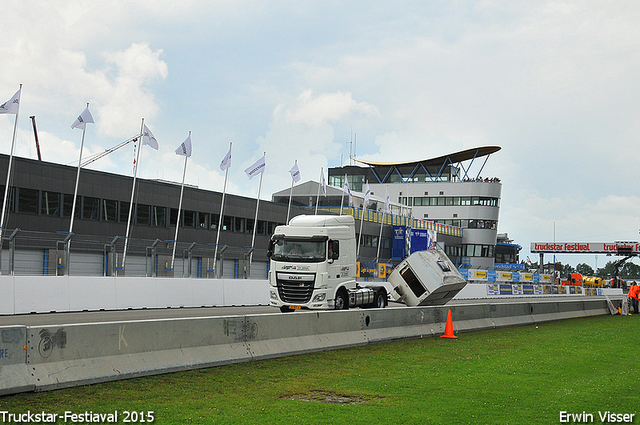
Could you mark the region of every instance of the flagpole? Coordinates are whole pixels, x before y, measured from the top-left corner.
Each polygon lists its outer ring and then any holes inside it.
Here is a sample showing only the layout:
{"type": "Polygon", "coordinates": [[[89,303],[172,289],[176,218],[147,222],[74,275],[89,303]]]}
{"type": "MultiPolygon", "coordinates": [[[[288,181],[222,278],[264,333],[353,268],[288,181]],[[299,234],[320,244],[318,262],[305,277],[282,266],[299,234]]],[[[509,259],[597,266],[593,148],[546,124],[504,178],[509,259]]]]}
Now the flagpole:
{"type": "MultiPolygon", "coordinates": [[[[364,218],[364,212],[366,208],[367,199],[366,195],[365,198],[363,202],[363,205],[361,219],[360,233],[359,234],[358,239],[357,258],[359,255],[360,247],[361,243],[361,239],[363,226],[364,218]]],[[[368,186],[368,179],[367,181],[367,188],[368,186]]]]}
{"type": "Polygon", "coordinates": [[[315,209],[315,215],[317,215],[318,211],[319,194],[320,190],[320,186],[322,183],[323,171],[322,173],[323,168],[321,166],[321,175],[317,190],[316,204],[315,209]]]}
{"type": "MultiPolygon", "coordinates": [[[[19,112],[19,107],[20,103],[18,101],[18,107],[16,113],[13,132],[11,148],[9,162],[7,172],[7,176],[5,186],[4,199],[2,211],[2,216],[0,219],[0,265],[1,263],[2,241],[2,236],[4,228],[4,219],[5,221],[8,192],[10,184],[10,178],[12,167],[13,157],[15,144],[15,140],[17,128],[17,123],[19,112]]],[[[19,91],[21,97],[21,91],[22,85],[21,83],[19,91]]],[[[0,275],[1,273],[1,265],[0,267],[0,275]]]]}
{"type": "Polygon", "coordinates": [[[387,200],[389,196],[388,193],[388,185],[386,190],[385,207],[385,212],[383,213],[380,228],[380,230],[378,242],[378,246],[376,258],[376,262],[379,263],[379,258],[382,239],[382,234],[383,226],[385,218],[385,214],[387,214],[388,213],[387,208],[388,203],[387,200]]]}
{"type": "MultiPolygon", "coordinates": [[[[225,172],[225,177],[221,204],[219,218],[215,248],[214,253],[214,274],[218,276],[217,267],[217,254],[219,242],[220,232],[221,227],[222,223],[223,215],[224,202],[225,198],[227,183],[228,171],[229,167],[226,167],[225,172]]],[[[230,152],[232,147],[232,142],[230,142],[230,152]]]]}
{"type": "MultiPolygon", "coordinates": [[[[86,129],[86,121],[83,128],[83,130],[77,170],[77,172],[74,193],[72,204],[72,208],[70,221],[70,225],[68,233],[69,237],[72,233],[74,223],[75,212],[77,201],[77,195],[78,191],[80,174],[82,159],[83,149],[85,137],[86,129]]],[[[69,263],[71,238],[70,237],[67,239],[66,256],[66,267],[67,269],[66,274],[69,275],[69,263]]],[[[89,105],[87,101],[87,109],[89,105]]]]}
{"type": "MultiPolygon", "coordinates": [[[[175,255],[177,243],[178,232],[180,221],[180,217],[182,202],[183,198],[184,184],[186,173],[187,163],[188,157],[185,153],[185,161],[183,169],[183,176],[182,180],[180,196],[179,205],[177,216],[177,220],[175,233],[173,250],[172,255],[171,268],[172,272],[174,269],[175,255]]],[[[190,138],[191,131],[189,131],[189,136],[190,138]]],[[[175,272],[174,275],[175,278],[175,272]]],[[[184,271],[183,274],[184,276],[184,271]]]]}
{"type": "MultiPolygon", "coordinates": [[[[344,185],[343,183],[342,191],[341,202],[340,211],[340,215],[342,215],[343,211],[344,192],[344,185]]],[[[345,183],[348,184],[347,179],[347,174],[345,174],[345,183]]]]}
{"type": "Polygon", "coordinates": [[[130,229],[131,223],[131,218],[134,200],[135,187],[137,174],[137,169],[139,165],[139,161],[140,153],[142,149],[142,143],[144,123],[144,118],[142,118],[141,128],[138,143],[138,150],[136,156],[134,171],[132,190],[129,208],[126,233],[122,261],[122,268],[124,271],[130,229]]]}
{"type": "MultiPolygon", "coordinates": [[[[257,201],[256,210],[255,215],[253,233],[252,238],[251,250],[249,260],[249,270],[250,268],[252,263],[253,251],[255,240],[257,225],[260,196],[261,192],[262,180],[264,173],[264,171],[259,174],[261,175],[260,180],[257,201]]],[[[266,157],[266,152],[262,155],[266,157]]]]}
{"type": "MultiPolygon", "coordinates": [[[[86,122],[83,128],[83,130],[80,151],[77,170],[73,202],[72,207],[69,231],[68,233],[70,234],[72,233],[74,221],[76,204],[77,202],[77,196],[81,166],[83,150],[84,143],[86,130],[86,122]]],[[[89,105],[87,102],[87,109],[89,105]]]]}
{"type": "MultiPolygon", "coordinates": [[[[288,205],[287,216],[286,220],[286,224],[290,223],[289,222],[290,211],[292,195],[292,192],[295,180],[292,174],[292,180],[290,190],[290,195],[288,205]]],[[[296,161],[295,159],[294,168],[297,163],[297,159],[296,161]]]]}

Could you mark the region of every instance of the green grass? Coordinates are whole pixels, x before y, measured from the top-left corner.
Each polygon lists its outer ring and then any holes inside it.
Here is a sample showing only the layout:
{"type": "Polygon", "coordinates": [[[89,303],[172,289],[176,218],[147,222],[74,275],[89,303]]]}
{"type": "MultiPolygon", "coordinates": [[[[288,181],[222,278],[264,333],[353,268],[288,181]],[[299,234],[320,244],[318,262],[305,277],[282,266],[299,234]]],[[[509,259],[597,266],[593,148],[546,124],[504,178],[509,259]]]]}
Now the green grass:
{"type": "MultiPolygon", "coordinates": [[[[0,397],[0,411],[61,413],[65,411],[103,413],[152,410],[158,424],[261,424],[265,423],[330,424],[558,424],[560,411],[594,414],[594,423],[600,423],[598,412],[635,413],[639,410],[640,372],[638,353],[639,316],[599,316],[565,321],[458,334],[459,339],[427,338],[303,355],[47,392],[0,397]]],[[[640,423],[637,414],[632,423],[640,423]]]]}

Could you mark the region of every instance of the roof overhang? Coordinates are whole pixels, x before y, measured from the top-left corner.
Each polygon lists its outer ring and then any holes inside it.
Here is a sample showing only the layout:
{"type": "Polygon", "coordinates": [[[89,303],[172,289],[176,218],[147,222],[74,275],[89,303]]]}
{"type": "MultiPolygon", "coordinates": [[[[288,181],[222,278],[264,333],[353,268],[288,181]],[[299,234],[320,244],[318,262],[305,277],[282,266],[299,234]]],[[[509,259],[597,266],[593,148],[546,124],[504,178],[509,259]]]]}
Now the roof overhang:
{"type": "Polygon", "coordinates": [[[371,166],[401,166],[423,164],[424,166],[433,165],[441,165],[448,159],[453,163],[457,163],[489,155],[501,150],[501,147],[497,146],[486,146],[482,147],[472,148],[434,158],[416,161],[400,162],[384,162],[368,161],[354,158],[355,161],[371,166]]]}

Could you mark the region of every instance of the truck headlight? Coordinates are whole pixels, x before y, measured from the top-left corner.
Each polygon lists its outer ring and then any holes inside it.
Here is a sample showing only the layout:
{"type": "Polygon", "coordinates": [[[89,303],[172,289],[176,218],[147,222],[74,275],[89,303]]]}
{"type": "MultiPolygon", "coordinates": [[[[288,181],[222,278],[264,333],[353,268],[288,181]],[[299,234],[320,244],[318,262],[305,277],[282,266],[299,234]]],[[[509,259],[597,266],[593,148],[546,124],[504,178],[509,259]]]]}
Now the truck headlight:
{"type": "Polygon", "coordinates": [[[325,300],[326,298],[326,293],[320,293],[316,295],[315,295],[312,301],[313,302],[321,302],[325,300]]]}
{"type": "Polygon", "coordinates": [[[275,291],[270,291],[270,298],[276,300],[277,300],[277,295],[275,291]]]}

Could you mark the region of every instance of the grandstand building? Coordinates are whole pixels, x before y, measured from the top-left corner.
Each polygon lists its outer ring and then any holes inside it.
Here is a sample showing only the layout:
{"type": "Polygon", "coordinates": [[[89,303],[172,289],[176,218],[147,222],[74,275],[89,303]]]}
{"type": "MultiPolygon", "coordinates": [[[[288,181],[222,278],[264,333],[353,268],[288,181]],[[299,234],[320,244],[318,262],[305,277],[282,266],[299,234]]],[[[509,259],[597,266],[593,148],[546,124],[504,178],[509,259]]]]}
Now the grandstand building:
{"type": "MultiPolygon", "coordinates": [[[[387,191],[392,201],[405,207],[404,213],[415,219],[463,229],[460,244],[450,245],[446,240],[438,239],[452,260],[459,258],[461,263],[470,267],[493,268],[497,238],[497,233],[502,183],[498,178],[485,176],[484,168],[490,155],[501,150],[499,146],[487,146],[465,150],[434,158],[417,161],[389,163],[358,160],[354,161],[360,164],[331,168],[328,172],[328,182],[330,186],[342,188],[347,177],[351,191],[364,192],[368,181],[371,195],[385,200],[387,191]]],[[[378,210],[385,207],[378,202],[374,207],[378,210]]]]}

